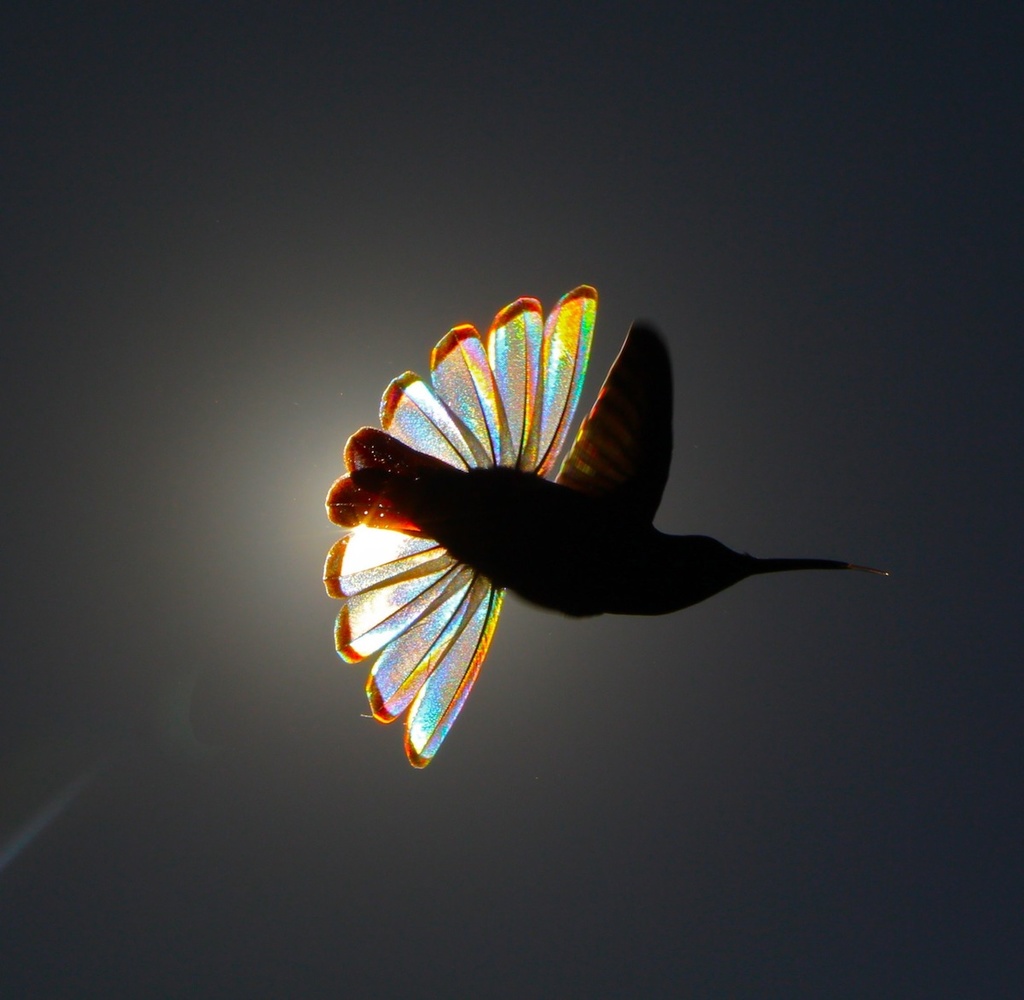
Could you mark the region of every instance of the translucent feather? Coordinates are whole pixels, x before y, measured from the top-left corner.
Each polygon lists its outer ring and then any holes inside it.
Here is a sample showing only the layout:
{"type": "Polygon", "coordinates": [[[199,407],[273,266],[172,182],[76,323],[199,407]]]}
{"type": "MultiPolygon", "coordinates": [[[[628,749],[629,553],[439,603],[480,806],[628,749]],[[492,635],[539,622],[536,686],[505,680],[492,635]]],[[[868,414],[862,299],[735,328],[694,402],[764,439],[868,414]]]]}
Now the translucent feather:
{"type": "Polygon", "coordinates": [[[430,386],[412,372],[407,372],[392,382],[385,391],[380,408],[380,422],[383,429],[394,437],[421,452],[432,455],[451,465],[465,469],[479,464],[477,455],[450,411],[437,397],[430,386]]]}
{"type": "Polygon", "coordinates": [[[475,467],[491,467],[497,465],[499,456],[511,449],[511,441],[494,374],[489,365],[486,350],[476,329],[468,324],[453,328],[436,346],[431,357],[431,381],[439,398],[468,432],[470,445],[478,444],[475,467]]]}

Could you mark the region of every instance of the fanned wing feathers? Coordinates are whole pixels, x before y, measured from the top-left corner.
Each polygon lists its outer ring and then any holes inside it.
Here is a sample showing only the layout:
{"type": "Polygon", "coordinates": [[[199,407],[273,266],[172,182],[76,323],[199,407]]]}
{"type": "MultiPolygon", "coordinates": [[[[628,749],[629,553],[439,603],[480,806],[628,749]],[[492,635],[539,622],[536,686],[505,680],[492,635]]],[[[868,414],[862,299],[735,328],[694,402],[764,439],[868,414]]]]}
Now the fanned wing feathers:
{"type": "Polygon", "coordinates": [[[429,383],[409,371],[392,382],[381,399],[381,430],[362,428],[347,443],[345,457],[348,472],[333,485],[327,499],[328,515],[335,523],[354,530],[330,549],[323,574],[328,595],[344,601],[337,623],[336,643],[339,654],[352,663],[379,651],[367,683],[367,695],[375,718],[389,722],[406,712],[406,752],[413,765],[426,766],[442,742],[468,696],[491,642],[504,595],[485,576],[456,561],[388,501],[388,481],[412,481],[437,461],[461,469],[503,466],[545,474],[553,467],[578,403],[589,355],[597,298],[595,289],[583,285],[562,298],[545,322],[537,300],[522,298],[500,311],[484,338],[470,325],[455,326],[434,348],[429,383]]]}
{"type": "Polygon", "coordinates": [[[341,656],[350,662],[356,662],[381,649],[430,611],[448,592],[462,567],[437,542],[387,530],[361,527],[341,541],[349,543],[331,554],[338,569],[337,583],[330,584],[346,598],[339,614],[336,632],[336,646],[341,656]]]}
{"type": "Polygon", "coordinates": [[[561,298],[545,324],[539,301],[521,297],[498,313],[483,342],[472,325],[455,326],[437,345],[431,355],[431,385],[409,371],[393,381],[385,391],[380,408],[381,427],[399,441],[458,468],[506,466],[545,474],[553,465],[574,414],[586,371],[597,304],[596,290],[583,285],[561,298]]]}
{"type": "Polygon", "coordinates": [[[412,763],[423,767],[433,756],[465,701],[488,649],[503,596],[484,576],[457,562],[434,541],[388,530],[361,526],[335,544],[328,556],[324,574],[329,594],[345,599],[337,624],[336,645],[340,656],[354,663],[383,648],[367,680],[367,694],[374,716],[387,723],[409,709],[405,747],[412,763]]]}
{"type": "Polygon", "coordinates": [[[497,464],[545,474],[554,464],[575,412],[587,367],[597,304],[597,291],[589,286],[581,286],[561,298],[544,324],[540,304],[535,299],[521,298],[498,313],[487,335],[487,356],[494,374],[507,420],[512,446],[511,453],[503,452],[497,464]]]}
{"type": "Polygon", "coordinates": [[[672,448],[672,388],[669,356],[660,336],[647,326],[634,324],[600,391],[597,401],[582,425],[574,444],[557,477],[557,482],[592,496],[614,496],[616,502],[629,507],[647,520],[652,520],[658,508],[668,475],[672,448]]]}
{"type": "Polygon", "coordinates": [[[465,621],[465,603],[472,580],[460,579],[449,595],[405,633],[385,648],[375,662],[367,682],[367,693],[374,716],[381,721],[389,722],[401,715],[417,695],[424,682],[450,650],[452,637],[459,632],[458,626],[465,621]]]}

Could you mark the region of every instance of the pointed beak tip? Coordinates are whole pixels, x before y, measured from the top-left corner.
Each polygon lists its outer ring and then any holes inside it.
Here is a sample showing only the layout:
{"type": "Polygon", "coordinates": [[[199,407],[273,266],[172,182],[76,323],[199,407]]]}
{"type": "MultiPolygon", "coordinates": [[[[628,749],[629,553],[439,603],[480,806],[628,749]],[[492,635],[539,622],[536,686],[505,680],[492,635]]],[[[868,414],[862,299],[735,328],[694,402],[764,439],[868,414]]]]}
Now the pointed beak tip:
{"type": "Polygon", "coordinates": [[[890,571],[872,567],[856,564],[847,564],[848,569],[871,573],[877,575],[888,577],[891,575],[890,571]]]}

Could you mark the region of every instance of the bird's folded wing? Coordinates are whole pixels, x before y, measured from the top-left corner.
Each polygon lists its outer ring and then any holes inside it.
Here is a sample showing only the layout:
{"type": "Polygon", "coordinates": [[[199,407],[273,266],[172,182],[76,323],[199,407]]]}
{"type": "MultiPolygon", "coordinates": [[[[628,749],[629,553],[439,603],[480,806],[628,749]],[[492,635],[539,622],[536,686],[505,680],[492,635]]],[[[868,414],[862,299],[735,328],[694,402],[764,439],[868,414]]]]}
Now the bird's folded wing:
{"type": "Polygon", "coordinates": [[[661,337],[649,327],[635,322],[601,389],[597,401],[586,419],[557,477],[557,482],[589,495],[610,498],[647,520],[652,520],[658,508],[668,475],[672,448],[672,383],[669,357],[661,337]]]}

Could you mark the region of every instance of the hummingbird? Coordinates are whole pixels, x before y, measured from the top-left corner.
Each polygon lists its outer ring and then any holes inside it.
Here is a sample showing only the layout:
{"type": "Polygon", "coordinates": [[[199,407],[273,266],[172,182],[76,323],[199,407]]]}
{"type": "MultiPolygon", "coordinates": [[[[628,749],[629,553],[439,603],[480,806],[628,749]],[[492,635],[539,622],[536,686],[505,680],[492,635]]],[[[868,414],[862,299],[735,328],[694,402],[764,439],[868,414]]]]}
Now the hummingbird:
{"type": "Polygon", "coordinates": [[[323,574],[328,594],[343,601],[336,629],[337,652],[353,663],[381,649],[366,685],[373,716],[388,723],[406,711],[406,753],[416,767],[429,763],[465,701],[488,650],[506,589],[542,608],[578,617],[606,614],[661,615],[692,606],[754,575],[801,570],[857,570],[885,575],[883,571],[839,560],[808,558],[757,558],[704,535],[669,535],[653,527],[669,473],[672,449],[672,382],[670,358],[662,337],[651,324],[635,321],[557,475],[550,477],[575,410],[586,371],[597,305],[596,289],[583,285],[563,297],[544,323],[539,301],[522,297],[499,312],[484,338],[470,324],[453,328],[432,352],[430,384],[409,371],[388,385],[381,403],[381,428],[361,427],[344,448],[347,473],[333,484],[325,502],[331,521],[351,530],[329,552],[323,574]]]}

